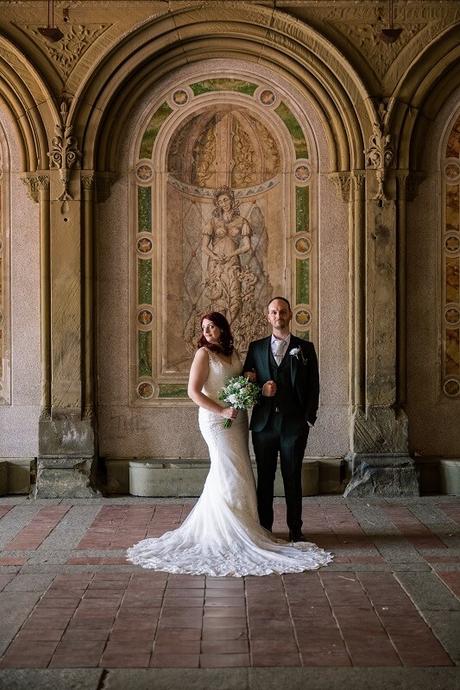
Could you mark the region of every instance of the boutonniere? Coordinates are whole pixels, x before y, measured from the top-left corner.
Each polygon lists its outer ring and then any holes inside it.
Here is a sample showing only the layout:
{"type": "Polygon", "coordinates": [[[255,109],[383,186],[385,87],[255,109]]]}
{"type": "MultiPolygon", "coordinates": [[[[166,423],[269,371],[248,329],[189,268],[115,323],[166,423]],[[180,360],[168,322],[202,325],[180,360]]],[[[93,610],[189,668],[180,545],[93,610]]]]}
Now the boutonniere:
{"type": "Polygon", "coordinates": [[[307,361],[307,358],[302,351],[300,347],[294,347],[289,351],[289,355],[296,358],[297,360],[302,361],[302,364],[306,365],[307,361]]]}

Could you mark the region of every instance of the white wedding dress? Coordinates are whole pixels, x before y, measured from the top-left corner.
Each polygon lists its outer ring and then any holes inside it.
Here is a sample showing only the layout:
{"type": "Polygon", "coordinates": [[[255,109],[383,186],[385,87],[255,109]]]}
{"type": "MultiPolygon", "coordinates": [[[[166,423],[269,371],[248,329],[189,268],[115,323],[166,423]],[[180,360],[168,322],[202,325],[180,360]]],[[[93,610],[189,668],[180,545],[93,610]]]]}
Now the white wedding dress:
{"type": "MultiPolygon", "coordinates": [[[[279,540],[260,526],[257,513],[255,486],[248,450],[248,428],[246,412],[240,412],[229,428],[224,427],[224,417],[199,407],[199,426],[209,449],[211,466],[200,498],[186,519],[180,527],[157,538],[144,539],[127,551],[128,560],[145,568],[184,574],[218,576],[240,576],[291,573],[315,569],[332,561],[332,555],[311,543],[301,542],[294,544],[279,540]]],[[[209,375],[202,392],[215,401],[218,401],[218,393],[230,377],[240,374],[242,365],[234,352],[230,364],[225,363],[209,350],[209,375]]]]}

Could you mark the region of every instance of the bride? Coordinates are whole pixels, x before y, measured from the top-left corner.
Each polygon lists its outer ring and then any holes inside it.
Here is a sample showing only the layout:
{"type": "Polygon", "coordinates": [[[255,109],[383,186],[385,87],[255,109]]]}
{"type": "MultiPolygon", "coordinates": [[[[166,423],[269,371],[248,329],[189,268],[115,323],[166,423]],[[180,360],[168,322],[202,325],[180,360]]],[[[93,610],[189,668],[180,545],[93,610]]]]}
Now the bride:
{"type": "Polygon", "coordinates": [[[157,538],[146,539],[134,545],[127,552],[128,560],[143,567],[175,573],[216,576],[236,576],[277,574],[310,570],[328,564],[333,556],[311,543],[305,542],[293,544],[274,538],[272,534],[260,526],[258,519],[255,486],[248,450],[248,432],[247,413],[223,406],[218,400],[218,394],[229,378],[240,374],[242,366],[233,348],[233,340],[227,319],[217,311],[202,316],[201,325],[202,332],[191,368],[187,393],[199,407],[199,427],[209,449],[211,465],[201,496],[192,511],[180,527],[157,538]],[[232,419],[230,428],[224,428],[224,419],[232,419]]]}

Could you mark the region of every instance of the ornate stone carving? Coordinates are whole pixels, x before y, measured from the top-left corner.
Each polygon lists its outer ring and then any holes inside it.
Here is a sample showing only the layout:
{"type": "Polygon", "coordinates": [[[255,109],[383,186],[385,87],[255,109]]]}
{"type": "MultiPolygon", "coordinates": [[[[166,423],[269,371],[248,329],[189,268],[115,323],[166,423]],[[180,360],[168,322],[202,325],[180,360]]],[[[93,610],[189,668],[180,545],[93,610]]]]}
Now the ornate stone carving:
{"type": "Polygon", "coordinates": [[[76,64],[91,45],[112,24],[101,24],[73,25],[65,24],[60,27],[64,34],[63,38],[55,43],[50,43],[38,32],[38,26],[28,26],[24,28],[32,33],[55,65],[62,76],[67,79],[76,64]]]}
{"type": "Polygon", "coordinates": [[[46,172],[45,174],[26,174],[21,177],[23,183],[26,185],[29,198],[33,200],[37,204],[39,200],[39,193],[40,189],[49,189],[49,176],[46,172]]]}
{"type": "Polygon", "coordinates": [[[378,191],[374,198],[381,202],[386,200],[384,186],[386,171],[394,160],[394,151],[391,139],[391,135],[386,131],[386,122],[387,111],[385,103],[381,102],[378,110],[379,122],[374,122],[373,127],[373,133],[369,139],[369,145],[366,151],[366,167],[375,170],[378,187],[378,191]]]}
{"type": "Polygon", "coordinates": [[[365,176],[365,171],[353,171],[353,176],[355,188],[357,191],[361,190],[365,183],[366,175],[365,176]]]}
{"type": "Polygon", "coordinates": [[[351,199],[351,188],[352,176],[350,172],[336,172],[328,175],[328,179],[330,179],[334,184],[336,189],[337,197],[347,204],[351,199]]]}
{"type": "Polygon", "coordinates": [[[92,191],[95,186],[95,180],[96,180],[94,171],[85,171],[81,173],[81,185],[84,191],[92,191]]]}
{"type": "Polygon", "coordinates": [[[387,73],[389,68],[398,57],[403,49],[426,26],[426,22],[419,23],[410,25],[404,24],[402,33],[396,41],[392,44],[385,43],[381,37],[380,30],[384,23],[373,23],[345,22],[331,21],[330,24],[336,29],[345,35],[350,41],[361,53],[377,76],[382,80],[387,73]]]}
{"type": "Polygon", "coordinates": [[[65,202],[73,198],[68,189],[70,178],[70,171],[79,160],[81,156],[77,146],[77,141],[76,137],[72,136],[72,126],[68,124],[68,107],[66,101],[63,99],[60,109],[60,123],[55,125],[56,136],[52,140],[52,147],[48,155],[51,167],[59,169],[60,178],[63,185],[63,192],[57,199],[62,201],[64,206],[65,202]]]}

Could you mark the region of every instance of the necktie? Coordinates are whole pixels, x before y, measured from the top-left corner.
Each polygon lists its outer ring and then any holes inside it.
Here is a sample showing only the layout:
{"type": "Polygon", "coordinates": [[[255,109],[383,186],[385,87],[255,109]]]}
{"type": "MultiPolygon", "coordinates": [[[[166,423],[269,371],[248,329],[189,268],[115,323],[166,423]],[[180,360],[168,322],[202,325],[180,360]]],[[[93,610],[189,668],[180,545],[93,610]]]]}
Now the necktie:
{"type": "Polygon", "coordinates": [[[274,350],[275,348],[274,357],[276,362],[278,366],[281,364],[283,357],[284,344],[285,344],[283,340],[276,339],[274,345],[274,350]]]}

